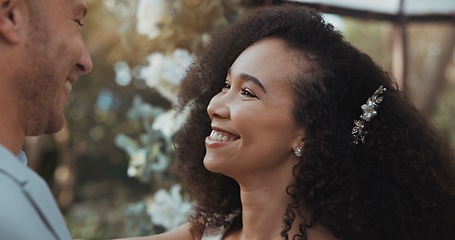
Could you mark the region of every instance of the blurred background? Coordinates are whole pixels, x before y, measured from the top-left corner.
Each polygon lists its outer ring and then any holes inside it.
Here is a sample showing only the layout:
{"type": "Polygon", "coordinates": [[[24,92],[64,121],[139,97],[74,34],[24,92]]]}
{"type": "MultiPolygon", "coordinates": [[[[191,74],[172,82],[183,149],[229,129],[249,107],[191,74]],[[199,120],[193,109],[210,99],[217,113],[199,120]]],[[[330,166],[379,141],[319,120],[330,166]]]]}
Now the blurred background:
{"type": "MultiPolygon", "coordinates": [[[[173,157],[172,137],[184,119],[184,115],[174,119],[173,108],[181,79],[187,66],[191,63],[194,51],[210,38],[210,34],[230,24],[255,7],[277,1],[257,0],[86,0],[89,10],[83,33],[94,64],[94,69],[91,74],[81,77],[73,89],[66,115],[66,125],[62,131],[53,135],[27,139],[25,147],[31,167],[47,180],[65,217],[72,235],[77,239],[103,239],[149,235],[165,231],[181,224],[187,218],[192,205],[191,199],[179,185],[179,181],[169,170],[173,157]]],[[[431,118],[439,129],[455,148],[455,91],[455,0],[394,0],[374,1],[348,0],[303,1],[326,13],[325,18],[330,22],[354,45],[370,55],[380,65],[394,76],[407,96],[422,111],[431,118]]]]}

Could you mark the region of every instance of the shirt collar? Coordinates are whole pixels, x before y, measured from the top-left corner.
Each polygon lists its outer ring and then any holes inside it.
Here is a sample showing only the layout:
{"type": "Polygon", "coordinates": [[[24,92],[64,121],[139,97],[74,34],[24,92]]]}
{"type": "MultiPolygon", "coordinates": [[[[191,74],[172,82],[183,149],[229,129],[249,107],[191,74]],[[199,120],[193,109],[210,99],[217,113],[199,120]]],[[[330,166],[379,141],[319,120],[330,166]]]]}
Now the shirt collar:
{"type": "Polygon", "coordinates": [[[28,161],[26,154],[21,150],[20,151],[17,157],[18,160],[25,165],[27,165],[28,161]]]}

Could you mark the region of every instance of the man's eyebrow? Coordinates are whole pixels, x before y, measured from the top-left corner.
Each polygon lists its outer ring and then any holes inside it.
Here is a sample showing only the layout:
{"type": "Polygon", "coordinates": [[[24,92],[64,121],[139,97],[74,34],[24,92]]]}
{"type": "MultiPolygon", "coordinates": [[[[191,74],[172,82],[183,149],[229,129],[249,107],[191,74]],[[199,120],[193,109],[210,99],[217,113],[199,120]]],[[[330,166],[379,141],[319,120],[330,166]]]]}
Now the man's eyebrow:
{"type": "MultiPolygon", "coordinates": [[[[266,94],[266,90],[262,83],[255,77],[251,75],[245,73],[241,73],[240,76],[241,79],[245,81],[252,82],[256,85],[259,86],[266,94]]],[[[228,73],[229,76],[231,73],[231,68],[229,68],[228,73]]]]}
{"type": "Polygon", "coordinates": [[[88,11],[87,5],[85,3],[82,3],[78,4],[78,5],[75,11],[76,14],[81,14],[82,12],[82,17],[85,17],[87,15],[88,11]]]}

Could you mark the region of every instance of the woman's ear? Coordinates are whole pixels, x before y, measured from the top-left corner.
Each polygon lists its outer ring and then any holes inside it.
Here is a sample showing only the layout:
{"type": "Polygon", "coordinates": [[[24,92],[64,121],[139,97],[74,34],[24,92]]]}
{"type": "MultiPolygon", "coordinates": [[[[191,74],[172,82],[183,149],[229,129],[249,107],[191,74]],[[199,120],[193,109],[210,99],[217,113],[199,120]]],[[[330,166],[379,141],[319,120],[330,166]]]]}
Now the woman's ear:
{"type": "Polygon", "coordinates": [[[18,7],[18,0],[0,0],[0,39],[5,42],[13,44],[19,42],[19,28],[18,19],[20,15],[18,7]]]}
{"type": "Polygon", "coordinates": [[[294,152],[297,157],[301,157],[303,153],[304,144],[306,137],[303,129],[299,129],[297,132],[297,136],[295,141],[293,144],[293,148],[294,152]]]}

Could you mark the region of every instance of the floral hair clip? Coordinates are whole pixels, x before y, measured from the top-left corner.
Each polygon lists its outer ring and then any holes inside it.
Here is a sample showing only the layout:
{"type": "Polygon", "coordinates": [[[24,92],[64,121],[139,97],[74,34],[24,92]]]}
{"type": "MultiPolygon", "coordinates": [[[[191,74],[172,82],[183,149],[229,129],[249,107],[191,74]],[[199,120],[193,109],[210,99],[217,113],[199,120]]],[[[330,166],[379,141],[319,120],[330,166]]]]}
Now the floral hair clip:
{"type": "Polygon", "coordinates": [[[368,122],[377,115],[377,111],[376,110],[383,99],[383,96],[380,96],[386,91],[386,87],[380,86],[370,98],[368,98],[367,102],[361,106],[362,110],[363,110],[363,114],[361,115],[359,120],[354,120],[355,125],[352,130],[351,135],[352,135],[354,139],[353,143],[358,144],[359,142],[364,143],[365,141],[365,136],[368,132],[364,130],[364,126],[365,122],[368,122]]]}

